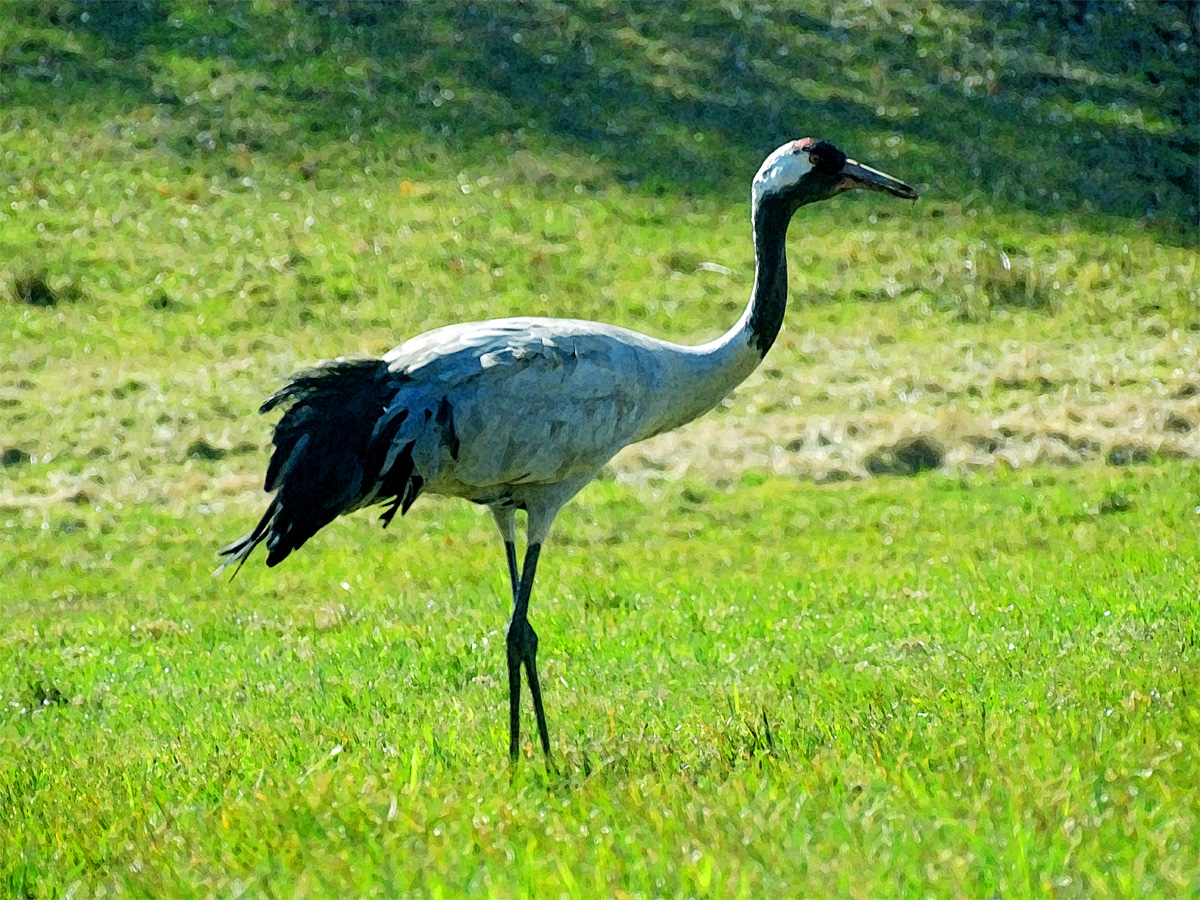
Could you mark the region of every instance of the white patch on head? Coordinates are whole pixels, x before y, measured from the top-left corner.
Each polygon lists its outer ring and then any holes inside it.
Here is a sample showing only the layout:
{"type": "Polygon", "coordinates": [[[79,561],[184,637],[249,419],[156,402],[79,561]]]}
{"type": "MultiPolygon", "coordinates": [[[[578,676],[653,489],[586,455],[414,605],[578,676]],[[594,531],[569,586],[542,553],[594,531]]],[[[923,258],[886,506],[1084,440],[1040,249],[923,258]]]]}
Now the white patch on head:
{"type": "Polygon", "coordinates": [[[771,193],[775,193],[795,184],[813,168],[807,151],[809,144],[804,141],[792,141],[780,147],[767,157],[753,180],[752,189],[753,208],[757,208],[764,196],[771,193]]]}

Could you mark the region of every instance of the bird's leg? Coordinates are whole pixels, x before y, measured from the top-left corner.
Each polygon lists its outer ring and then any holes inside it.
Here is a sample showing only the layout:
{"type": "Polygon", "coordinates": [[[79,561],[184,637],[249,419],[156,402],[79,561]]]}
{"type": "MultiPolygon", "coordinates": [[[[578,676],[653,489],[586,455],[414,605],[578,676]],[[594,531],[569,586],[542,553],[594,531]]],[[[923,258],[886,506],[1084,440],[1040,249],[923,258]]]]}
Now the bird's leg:
{"type": "Polygon", "coordinates": [[[513,603],[516,604],[520,582],[519,570],[518,572],[515,542],[511,540],[505,540],[505,549],[510,579],[513,603]]]}
{"type": "Polygon", "coordinates": [[[508,507],[498,506],[492,506],[491,510],[504,543],[512,594],[512,600],[515,606],[520,582],[520,576],[517,564],[516,547],[516,523],[514,510],[508,507]]]}
{"type": "MultiPolygon", "coordinates": [[[[514,622],[519,603],[521,580],[517,562],[515,524],[515,516],[512,508],[501,506],[492,506],[491,510],[501,534],[504,544],[512,595],[514,622]]],[[[510,756],[515,761],[518,753],[521,657],[514,641],[514,631],[510,622],[506,644],[510,698],[510,756]]],[[[526,598],[525,608],[528,602],[526,598]]]]}
{"type": "Polygon", "coordinates": [[[536,657],[538,642],[536,633],[527,621],[526,626],[526,634],[527,654],[525,658],[526,669],[540,737],[546,759],[550,761],[550,744],[539,679],[536,667],[536,657]]]}
{"type": "Polygon", "coordinates": [[[509,635],[507,642],[507,656],[510,696],[510,759],[515,763],[518,757],[519,731],[520,681],[520,658],[512,639],[513,630],[510,622],[509,635]]]}
{"type": "MultiPolygon", "coordinates": [[[[514,676],[512,659],[510,655],[510,718],[516,717],[519,712],[520,677],[519,668],[520,662],[524,663],[528,680],[540,737],[546,759],[550,758],[550,744],[539,679],[536,667],[536,656],[539,638],[525,616],[524,632],[520,642],[520,652],[517,670],[514,676]],[[513,701],[514,686],[517,699],[513,701]]],[[[527,553],[524,568],[528,574],[528,584],[524,593],[525,600],[523,608],[527,608],[540,545],[534,545],[536,551],[531,555],[527,553]]],[[[514,592],[514,605],[519,595],[520,583],[517,575],[515,544],[507,542],[506,549],[514,592]]],[[[519,729],[512,729],[510,721],[510,754],[519,729]]]]}
{"type": "Polygon", "coordinates": [[[548,730],[536,666],[537,636],[527,619],[527,611],[541,545],[532,542],[527,549],[511,620],[509,624],[506,643],[510,689],[510,757],[515,761],[518,755],[519,733],[520,667],[524,665],[529,683],[540,737],[546,759],[550,758],[550,750],[548,730]]]}

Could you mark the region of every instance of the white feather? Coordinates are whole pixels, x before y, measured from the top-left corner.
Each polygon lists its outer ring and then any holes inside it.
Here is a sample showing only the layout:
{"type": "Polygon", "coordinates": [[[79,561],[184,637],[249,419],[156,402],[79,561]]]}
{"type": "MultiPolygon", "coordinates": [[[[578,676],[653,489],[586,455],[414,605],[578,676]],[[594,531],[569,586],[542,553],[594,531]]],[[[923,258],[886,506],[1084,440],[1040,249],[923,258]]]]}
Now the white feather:
{"type": "Polygon", "coordinates": [[[775,193],[795,184],[813,168],[802,141],[794,141],[781,146],[770,155],[761,166],[752,183],[753,208],[757,209],[762,198],[769,193],[775,193]]]}

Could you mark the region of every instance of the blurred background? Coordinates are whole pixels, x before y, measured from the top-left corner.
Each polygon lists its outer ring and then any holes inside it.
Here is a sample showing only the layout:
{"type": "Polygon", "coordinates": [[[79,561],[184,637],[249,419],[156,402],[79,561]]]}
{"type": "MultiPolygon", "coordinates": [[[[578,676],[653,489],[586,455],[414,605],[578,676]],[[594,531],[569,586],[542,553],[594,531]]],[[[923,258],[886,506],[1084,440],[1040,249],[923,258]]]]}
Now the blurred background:
{"type": "Polygon", "coordinates": [[[30,114],[114,128],[143,126],[127,138],[225,173],[261,158],[302,166],[307,177],[316,177],[321,155],[344,142],[377,144],[395,153],[398,172],[414,150],[439,152],[476,167],[507,159],[519,147],[579,154],[620,185],[674,193],[741,195],[745,165],[801,131],[814,129],[924,172],[941,196],[962,198],[981,188],[997,206],[1049,214],[1084,212],[1130,217],[1179,238],[1197,223],[1197,7],[1189,2],[924,3],[862,2],[672,4],[523,2],[508,4],[365,2],[213,4],[37,1],[9,6],[2,95],[11,128],[31,124],[30,114]]]}
{"type": "Polygon", "coordinates": [[[784,140],[815,134],[923,189],[916,206],[851,198],[802,217],[791,231],[793,312],[770,362],[718,416],[621,457],[615,472],[635,481],[695,469],[724,480],[756,468],[821,480],[954,467],[1107,461],[1119,464],[1200,453],[1198,381],[1198,5],[1184,2],[677,4],[637,3],[39,2],[6,5],[1,25],[0,314],[11,350],[0,364],[0,440],[9,492],[42,491],[47,473],[71,492],[90,477],[133,484],[136,497],[197,476],[188,491],[211,490],[213,477],[248,479],[268,436],[252,410],[292,370],[326,356],[381,353],[408,335],[451,321],[521,313],[597,318],[687,341],[717,334],[738,316],[753,273],[746,223],[748,182],[763,156],[784,140]]]}

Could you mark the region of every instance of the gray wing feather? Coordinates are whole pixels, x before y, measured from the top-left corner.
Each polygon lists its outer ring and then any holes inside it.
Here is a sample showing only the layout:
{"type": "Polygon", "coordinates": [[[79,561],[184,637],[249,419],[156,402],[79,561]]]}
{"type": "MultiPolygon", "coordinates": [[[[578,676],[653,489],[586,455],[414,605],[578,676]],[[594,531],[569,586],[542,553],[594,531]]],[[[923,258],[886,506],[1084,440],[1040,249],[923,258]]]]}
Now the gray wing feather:
{"type": "Polygon", "coordinates": [[[385,469],[391,465],[399,448],[414,440],[413,458],[431,490],[466,495],[485,487],[508,483],[554,482],[598,469],[624,445],[637,438],[656,409],[655,398],[662,384],[658,360],[674,346],[622,329],[574,320],[512,319],[448,326],[418,336],[384,355],[391,371],[408,379],[381,422],[403,409],[432,409],[443,396],[450,406],[461,451],[458,460],[448,459],[445,435],[419,414],[399,428],[385,469]]]}

